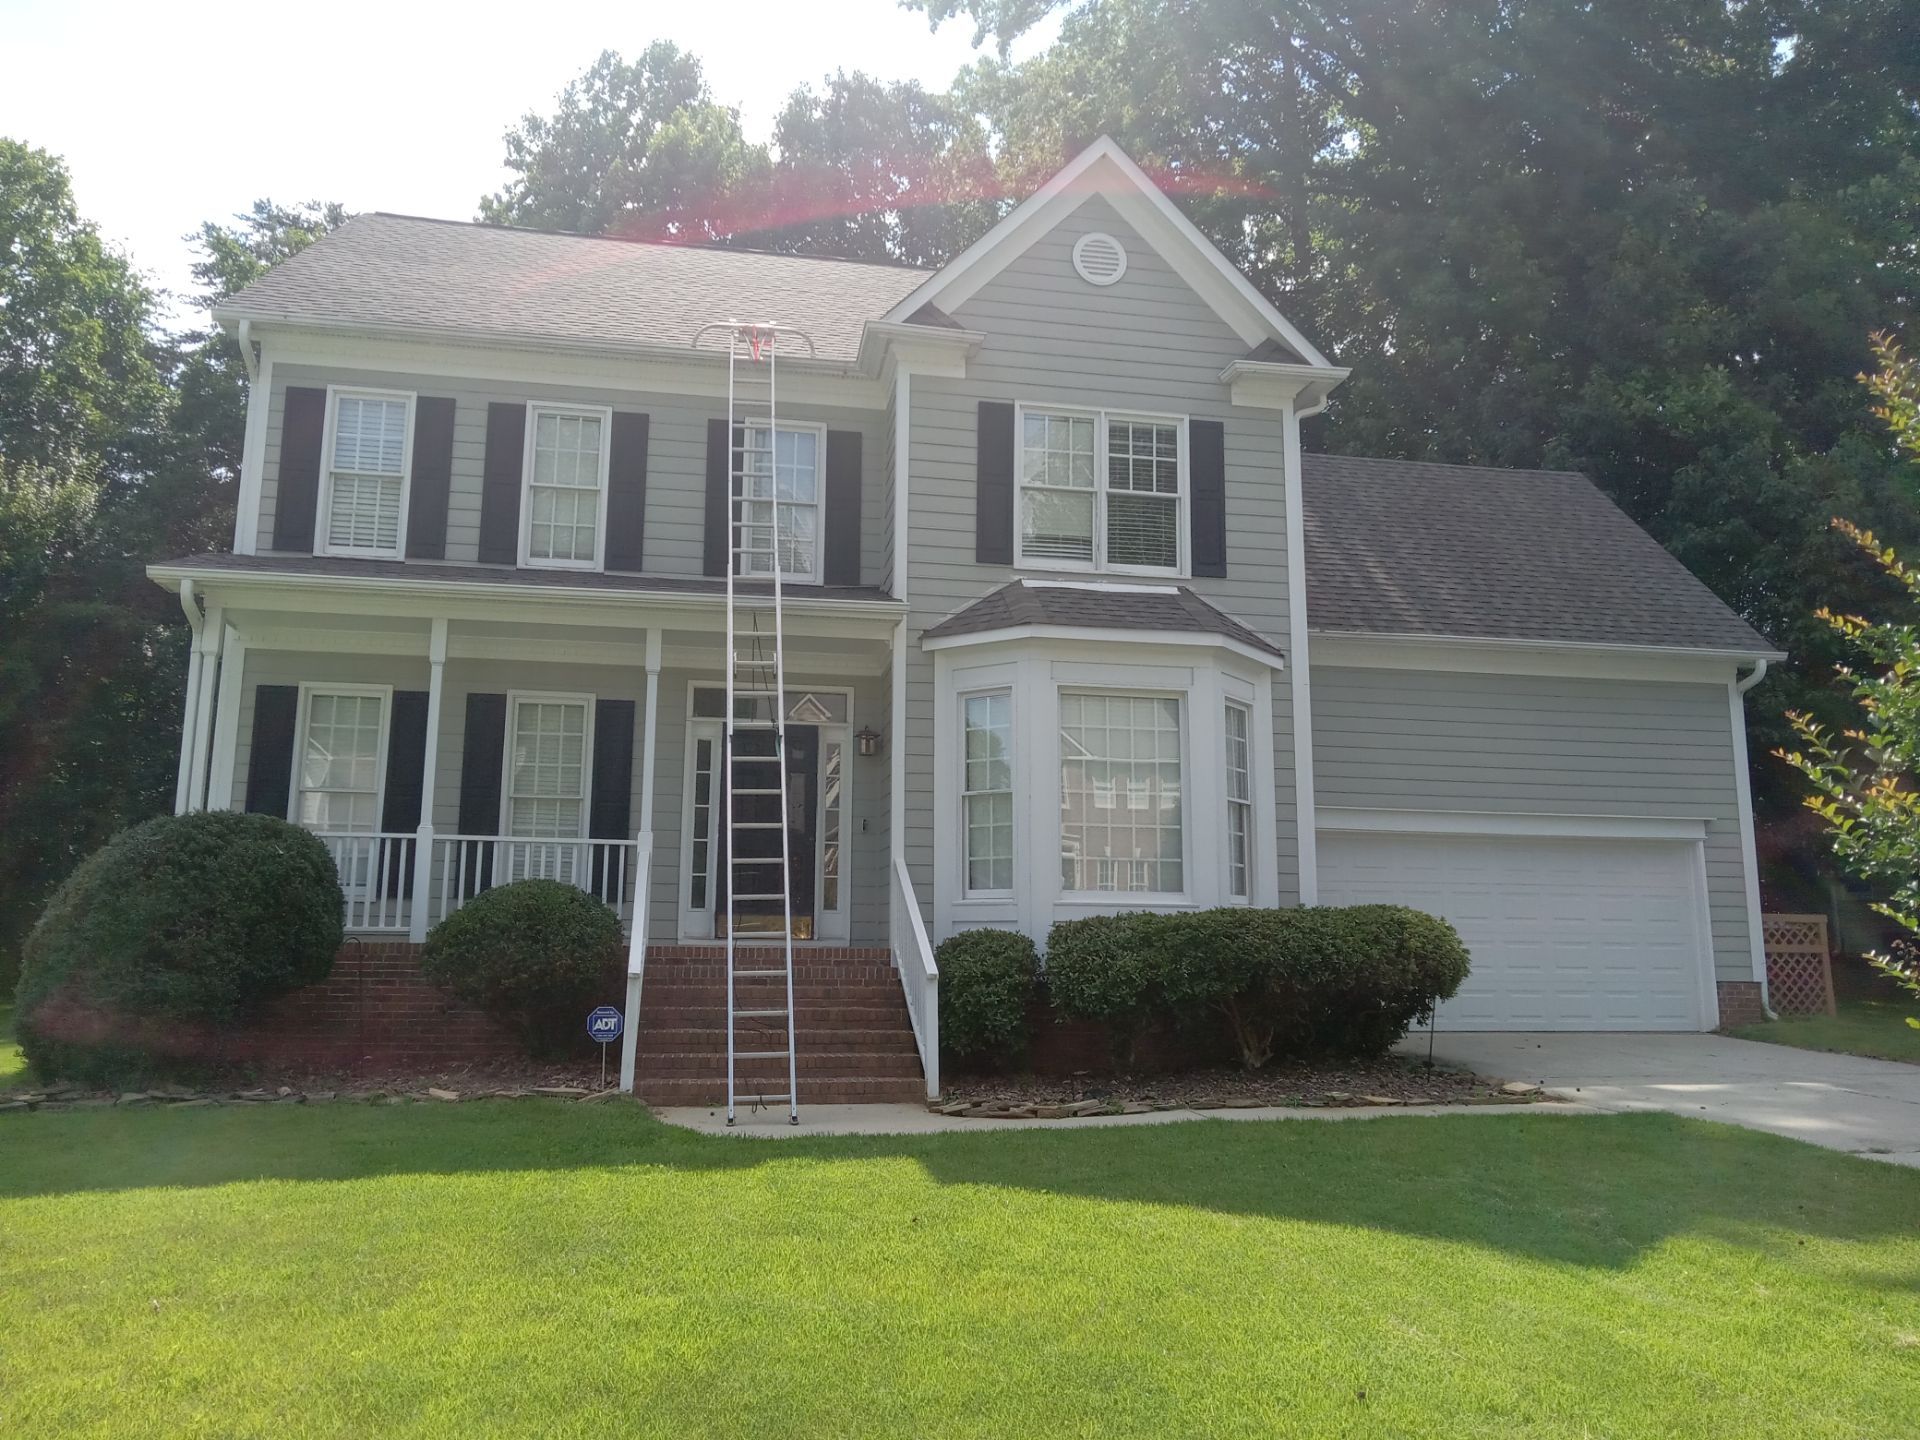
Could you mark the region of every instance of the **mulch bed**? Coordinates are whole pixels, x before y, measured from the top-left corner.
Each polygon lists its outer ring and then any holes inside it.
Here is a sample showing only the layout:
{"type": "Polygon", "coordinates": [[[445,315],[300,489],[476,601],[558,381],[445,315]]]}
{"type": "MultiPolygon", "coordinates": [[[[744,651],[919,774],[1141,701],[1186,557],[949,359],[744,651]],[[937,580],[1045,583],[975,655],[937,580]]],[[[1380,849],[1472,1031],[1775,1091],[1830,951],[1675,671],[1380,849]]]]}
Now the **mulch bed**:
{"type": "MultiPolygon", "coordinates": [[[[598,1061],[549,1064],[503,1061],[452,1067],[434,1072],[371,1076],[317,1072],[195,1086],[172,1084],[137,1090],[104,1090],[65,1084],[0,1091],[0,1112],[25,1110],[58,1111],[126,1106],[167,1107],[262,1104],[336,1103],[434,1103],[543,1096],[578,1101],[610,1098],[622,1092],[600,1088],[598,1061]]],[[[617,1074],[609,1070],[608,1086],[616,1084],[617,1074]]]]}
{"type": "Polygon", "coordinates": [[[1504,1082],[1465,1071],[1400,1056],[1376,1062],[1333,1065],[1287,1065],[1251,1072],[1236,1068],[1203,1068],[1149,1076],[1080,1075],[1064,1078],[1027,1075],[952,1078],[944,1099],[929,1106],[940,1113],[975,1118],[1065,1118],[1087,1114],[1142,1113],[1154,1110],[1278,1107],[1321,1108],[1451,1105],[1528,1104],[1547,1098],[1532,1082],[1504,1082]]]}

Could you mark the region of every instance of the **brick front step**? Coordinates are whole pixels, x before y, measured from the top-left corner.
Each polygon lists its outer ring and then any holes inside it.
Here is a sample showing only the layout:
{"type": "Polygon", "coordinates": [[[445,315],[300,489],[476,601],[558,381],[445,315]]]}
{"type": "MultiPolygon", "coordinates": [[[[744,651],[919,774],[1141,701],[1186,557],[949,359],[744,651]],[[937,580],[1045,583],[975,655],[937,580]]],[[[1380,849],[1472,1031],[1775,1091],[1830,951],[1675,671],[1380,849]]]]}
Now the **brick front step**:
{"type": "MultiPolygon", "coordinates": [[[[795,1002],[804,1005],[830,1002],[882,1007],[905,1011],[905,998],[898,984],[888,986],[795,984],[794,993],[795,1002]]],[[[650,981],[642,989],[642,1013],[657,1006],[666,1007],[710,1005],[725,1008],[726,990],[723,984],[701,985],[674,984],[657,986],[650,981]]],[[[736,1003],[758,1005],[762,1002],[785,1004],[786,986],[778,981],[737,982],[734,991],[736,1003]]]]}
{"type": "MultiPolygon", "coordinates": [[[[814,1078],[801,1076],[798,1099],[803,1115],[808,1105],[886,1103],[922,1103],[927,1098],[923,1079],[840,1077],[814,1078]]],[[[636,1081],[636,1095],[645,1103],[656,1106],[724,1106],[724,1075],[716,1079],[698,1078],[643,1078],[636,1081]]],[[[741,1095],[737,1107],[743,1114],[751,1109],[751,1096],[741,1095]]],[[[769,1086],[766,1093],[784,1093],[784,1080],[777,1086],[769,1086]]],[[[776,1102],[772,1108],[784,1112],[785,1102],[776,1102]]]]}
{"type": "MultiPolygon", "coordinates": [[[[904,1007],[833,1003],[812,1005],[802,1002],[798,1006],[798,1025],[801,1031],[842,1028],[910,1032],[910,1021],[904,1007]]],[[[719,1032],[723,1030],[726,1012],[724,1000],[692,1005],[656,1006],[649,999],[643,1001],[638,1033],[643,1035],[666,1029],[709,1029],[719,1032]]],[[[741,1008],[775,1008],[770,1006],[745,1006],[741,1008]]]]}
{"type": "MultiPolygon", "coordinates": [[[[798,1031],[801,1053],[849,1054],[854,1053],[918,1055],[911,1029],[879,1028],[802,1028],[798,1031]]],[[[717,1027],[642,1029],[640,1053],[722,1055],[725,1050],[725,1030],[717,1027]]],[[[782,1027],[751,1029],[744,1022],[736,1032],[739,1049],[769,1049],[784,1046],[785,1032],[782,1027]]]]}

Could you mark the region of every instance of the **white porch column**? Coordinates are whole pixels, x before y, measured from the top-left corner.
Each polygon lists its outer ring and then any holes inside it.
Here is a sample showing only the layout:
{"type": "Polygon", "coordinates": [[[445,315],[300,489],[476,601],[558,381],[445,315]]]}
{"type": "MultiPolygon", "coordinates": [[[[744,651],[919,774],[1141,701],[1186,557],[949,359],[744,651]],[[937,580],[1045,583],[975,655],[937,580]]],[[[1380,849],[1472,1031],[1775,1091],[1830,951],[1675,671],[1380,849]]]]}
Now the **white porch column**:
{"type": "Polygon", "coordinates": [[[199,639],[204,624],[196,601],[194,582],[189,579],[182,581],[179,594],[182,608],[190,627],[189,655],[182,715],[180,749],[177,769],[174,814],[184,813],[188,806],[194,725],[201,679],[202,657],[199,639]]]}
{"type": "Polygon", "coordinates": [[[210,737],[209,729],[219,663],[225,628],[223,606],[210,605],[197,642],[201,658],[201,675],[195,698],[187,810],[206,809],[210,737]]]}
{"type": "Polygon", "coordinates": [[[409,938],[416,943],[426,939],[433,870],[434,830],[433,820],[442,704],[444,667],[447,655],[449,622],[444,618],[435,618],[432,622],[429,650],[430,670],[422,776],[420,816],[416,834],[412,900],[409,922],[409,938]]]}
{"type": "Polygon", "coordinates": [[[224,644],[216,703],[206,809],[233,809],[235,800],[234,785],[236,764],[238,715],[242,703],[246,642],[238,631],[230,628],[224,644]]]}
{"type": "Polygon", "coordinates": [[[629,942],[628,973],[621,1052],[620,1089],[631,1093],[634,1088],[637,1051],[637,1026],[642,993],[649,913],[657,747],[657,716],[663,633],[657,626],[647,631],[645,660],[646,680],[642,750],[641,816],[636,831],[636,867],[629,942]]]}

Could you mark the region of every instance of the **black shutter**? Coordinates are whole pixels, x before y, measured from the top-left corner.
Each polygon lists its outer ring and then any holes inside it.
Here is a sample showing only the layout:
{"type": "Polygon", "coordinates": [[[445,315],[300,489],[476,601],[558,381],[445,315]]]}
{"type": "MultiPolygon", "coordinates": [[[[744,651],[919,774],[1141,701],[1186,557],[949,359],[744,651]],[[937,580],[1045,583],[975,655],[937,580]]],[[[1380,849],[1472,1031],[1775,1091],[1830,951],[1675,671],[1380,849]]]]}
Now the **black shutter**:
{"type": "Polygon", "coordinates": [[[1224,437],[1224,425],[1217,421],[1193,420],[1189,422],[1192,575],[1198,578],[1222,578],[1227,575],[1224,437]]]}
{"type": "Polygon", "coordinates": [[[828,585],[858,586],[861,582],[862,516],[862,434],[856,431],[831,431],[827,432],[823,516],[825,526],[823,580],[828,585]]]}
{"type": "Polygon", "coordinates": [[[289,818],[299,691],[296,686],[259,685],[255,693],[245,801],[246,811],[289,818]]]}
{"type": "Polygon", "coordinates": [[[712,577],[723,577],[727,574],[730,548],[729,527],[729,465],[728,420],[711,418],[708,423],[707,437],[703,574],[712,577]]]}
{"type": "MultiPolygon", "coordinates": [[[[381,829],[388,833],[410,834],[416,831],[422,816],[428,692],[396,691],[392,696],[381,829]]],[[[404,841],[386,842],[384,891],[387,896],[412,895],[413,867],[407,863],[410,850],[404,841]]]]}
{"type": "Polygon", "coordinates": [[[421,397],[416,400],[406,548],[407,558],[444,559],[452,458],[455,400],[444,397],[421,397]]]}
{"type": "MultiPolygon", "coordinates": [[[[619,840],[631,838],[631,795],[636,705],[632,700],[599,699],[595,710],[588,836],[593,838],[619,840]]],[[[628,873],[618,885],[610,883],[606,874],[608,851],[594,849],[591,876],[591,892],[610,903],[625,903],[637,878],[628,873]]]]}
{"type": "MultiPolygon", "coordinates": [[[[468,836],[493,836],[500,832],[502,772],[506,739],[507,697],[503,694],[471,693],[467,696],[463,745],[458,825],[460,834],[468,836]]],[[[472,894],[491,886],[492,846],[467,846],[465,893],[472,894]]]]}
{"type": "Polygon", "coordinates": [[[643,544],[649,429],[649,416],[643,413],[617,412],[613,415],[610,442],[605,569],[612,571],[640,572],[643,568],[643,544]]]}
{"type": "Polygon", "coordinates": [[[285,396],[272,541],[274,551],[314,552],[316,514],[327,398],[324,388],[288,387],[285,396]]]}
{"type": "Polygon", "coordinates": [[[488,409],[478,550],[478,561],[489,564],[516,565],[518,557],[519,515],[524,457],[526,407],[521,404],[490,402],[488,409]]]}
{"type": "Polygon", "coordinates": [[[1013,563],[1015,446],[1014,431],[1015,412],[1012,403],[980,401],[977,410],[976,563],[1009,565],[1013,563]]]}

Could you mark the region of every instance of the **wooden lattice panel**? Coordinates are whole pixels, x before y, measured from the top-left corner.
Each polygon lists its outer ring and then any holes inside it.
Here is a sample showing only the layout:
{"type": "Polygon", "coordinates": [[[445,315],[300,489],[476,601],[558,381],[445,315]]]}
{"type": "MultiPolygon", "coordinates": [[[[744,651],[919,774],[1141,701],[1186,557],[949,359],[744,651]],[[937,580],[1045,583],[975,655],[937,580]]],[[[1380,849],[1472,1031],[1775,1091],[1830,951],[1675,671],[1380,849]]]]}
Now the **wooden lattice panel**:
{"type": "Polygon", "coordinates": [[[1835,1008],[1827,934],[1827,918],[1823,915],[1772,914],[1763,916],[1763,933],[1768,972],[1768,996],[1774,1012],[1784,1015],[1834,1014],[1835,1008]]]}

